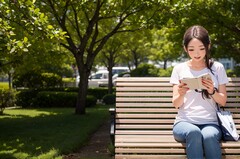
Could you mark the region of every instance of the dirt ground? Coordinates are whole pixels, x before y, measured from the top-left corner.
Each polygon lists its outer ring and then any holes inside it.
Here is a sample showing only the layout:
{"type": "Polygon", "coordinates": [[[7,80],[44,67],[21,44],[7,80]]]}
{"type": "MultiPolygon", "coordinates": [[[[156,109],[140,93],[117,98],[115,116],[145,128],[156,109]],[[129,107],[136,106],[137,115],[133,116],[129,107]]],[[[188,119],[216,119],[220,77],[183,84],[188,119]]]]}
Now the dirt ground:
{"type": "Polygon", "coordinates": [[[111,156],[111,154],[108,149],[110,141],[110,136],[109,134],[110,122],[108,121],[104,123],[93,135],[86,146],[82,147],[78,152],[74,153],[64,156],[64,159],[112,159],[115,158],[111,156]]]}

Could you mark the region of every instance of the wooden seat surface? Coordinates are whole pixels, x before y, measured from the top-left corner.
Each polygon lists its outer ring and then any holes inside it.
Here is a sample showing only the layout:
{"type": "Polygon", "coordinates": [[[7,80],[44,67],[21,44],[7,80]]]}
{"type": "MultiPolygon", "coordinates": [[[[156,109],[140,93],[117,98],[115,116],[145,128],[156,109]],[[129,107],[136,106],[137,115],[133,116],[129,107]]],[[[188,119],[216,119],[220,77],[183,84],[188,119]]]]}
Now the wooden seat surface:
{"type": "MultiPolygon", "coordinates": [[[[116,82],[116,97],[115,120],[115,159],[137,159],[144,158],[148,159],[155,158],[167,159],[172,158],[186,158],[185,145],[174,140],[172,133],[173,124],[177,111],[172,104],[172,86],[169,82],[169,77],[130,77],[126,78],[118,78],[116,82]]],[[[240,78],[229,78],[229,83],[227,86],[228,100],[225,109],[230,110],[233,114],[234,120],[239,134],[240,132],[240,78]]],[[[240,158],[240,142],[221,142],[223,158],[240,158]]]]}

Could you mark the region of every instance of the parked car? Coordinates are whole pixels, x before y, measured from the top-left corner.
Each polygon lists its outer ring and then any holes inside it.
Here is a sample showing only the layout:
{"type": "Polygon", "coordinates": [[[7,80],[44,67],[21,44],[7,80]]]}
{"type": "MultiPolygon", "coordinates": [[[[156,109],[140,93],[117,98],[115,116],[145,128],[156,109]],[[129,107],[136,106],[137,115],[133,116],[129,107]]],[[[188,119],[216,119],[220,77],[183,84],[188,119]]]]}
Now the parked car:
{"type": "MultiPolygon", "coordinates": [[[[91,75],[90,74],[89,81],[89,87],[107,87],[108,85],[108,77],[109,75],[108,70],[100,70],[95,73],[91,75]]],[[[125,72],[129,72],[129,71],[128,67],[113,67],[112,72],[113,76],[112,81],[113,79],[113,86],[115,82],[114,82],[116,78],[117,78],[119,74],[121,74],[125,72]]]]}
{"type": "Polygon", "coordinates": [[[113,75],[113,79],[112,77],[113,82],[113,86],[116,86],[116,83],[117,77],[130,77],[130,75],[131,77],[130,72],[123,72],[125,73],[117,74],[113,75]]]}
{"type": "Polygon", "coordinates": [[[89,87],[106,87],[108,84],[108,76],[109,74],[107,70],[102,70],[100,71],[99,71],[89,76],[89,78],[88,83],[89,87]]]}

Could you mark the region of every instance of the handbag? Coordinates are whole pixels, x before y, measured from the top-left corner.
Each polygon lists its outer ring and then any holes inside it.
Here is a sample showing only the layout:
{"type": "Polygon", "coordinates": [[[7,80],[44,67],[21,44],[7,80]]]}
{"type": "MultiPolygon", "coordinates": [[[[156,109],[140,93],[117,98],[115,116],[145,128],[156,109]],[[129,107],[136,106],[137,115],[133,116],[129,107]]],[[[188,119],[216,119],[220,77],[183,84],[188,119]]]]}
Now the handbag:
{"type": "Polygon", "coordinates": [[[237,130],[235,124],[233,120],[232,113],[230,111],[224,110],[224,107],[222,111],[218,104],[217,103],[217,116],[220,128],[221,128],[222,134],[222,139],[225,141],[238,141],[239,139],[239,133],[238,135],[237,130]]]}

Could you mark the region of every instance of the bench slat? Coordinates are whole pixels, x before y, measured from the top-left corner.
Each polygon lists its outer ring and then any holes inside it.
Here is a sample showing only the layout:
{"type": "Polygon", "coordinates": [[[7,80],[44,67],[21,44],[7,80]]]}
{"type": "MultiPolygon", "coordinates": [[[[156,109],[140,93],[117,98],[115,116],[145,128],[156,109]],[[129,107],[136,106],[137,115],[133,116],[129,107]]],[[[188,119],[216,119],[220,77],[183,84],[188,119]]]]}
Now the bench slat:
{"type": "Polygon", "coordinates": [[[186,156],[184,155],[153,155],[155,156],[151,155],[117,155],[116,154],[115,159],[186,159],[186,156]]]}
{"type": "MultiPolygon", "coordinates": [[[[177,155],[166,154],[160,155],[131,155],[127,154],[129,155],[117,155],[116,154],[115,159],[186,159],[186,156],[184,155],[179,155],[181,154],[177,155]]],[[[223,156],[222,159],[239,159],[239,156],[233,155],[225,155],[227,156],[223,156]]]]}
{"type": "Polygon", "coordinates": [[[134,92],[147,91],[153,92],[156,91],[172,91],[172,87],[117,87],[116,89],[117,93],[118,91],[122,92],[124,91],[128,92],[130,91],[134,92]]]}
{"type": "Polygon", "coordinates": [[[127,123],[131,124],[129,123],[134,124],[132,123],[137,124],[135,123],[140,124],[151,124],[149,123],[158,124],[173,124],[173,120],[171,119],[117,119],[116,122],[116,124],[121,123],[126,123],[127,125],[127,123]]]}
{"type": "Polygon", "coordinates": [[[156,134],[161,135],[170,135],[174,134],[172,132],[172,130],[116,130],[115,134],[118,135],[118,134],[121,135],[125,134],[126,135],[136,134],[139,135],[143,134],[146,135],[158,135],[156,134]]]}
{"type": "Polygon", "coordinates": [[[154,125],[146,124],[147,125],[138,124],[136,125],[132,124],[124,125],[126,124],[122,124],[120,125],[116,125],[116,128],[119,129],[172,129],[172,124],[170,125],[164,125],[160,124],[156,125],[158,124],[154,125]]]}
{"type": "Polygon", "coordinates": [[[134,101],[143,102],[172,102],[172,98],[134,98],[128,97],[130,98],[125,98],[121,97],[123,98],[118,98],[117,97],[116,102],[129,102],[133,101],[136,102],[134,101]]]}
{"type": "MultiPolygon", "coordinates": [[[[116,143],[115,147],[184,147],[185,144],[183,143],[176,142],[174,143],[163,143],[165,144],[161,143],[116,143]]],[[[224,141],[220,143],[222,148],[240,148],[239,143],[239,142],[232,141],[224,142],[224,141]]],[[[239,152],[240,154],[240,151],[239,152]]]]}
{"type": "Polygon", "coordinates": [[[165,118],[169,119],[170,118],[175,119],[176,114],[122,114],[118,113],[120,114],[116,114],[116,118],[144,118],[148,119],[153,118],[165,118]]]}
{"type": "Polygon", "coordinates": [[[146,108],[116,108],[116,112],[120,112],[118,113],[123,112],[160,112],[158,113],[162,112],[175,113],[176,115],[177,111],[176,109],[169,109],[165,108],[167,109],[161,108],[156,108],[152,109],[146,108]]]}
{"type": "Polygon", "coordinates": [[[137,102],[131,103],[116,103],[116,107],[167,107],[172,108],[172,106],[173,108],[172,103],[144,103],[146,102],[140,103],[136,101],[137,102]]]}

